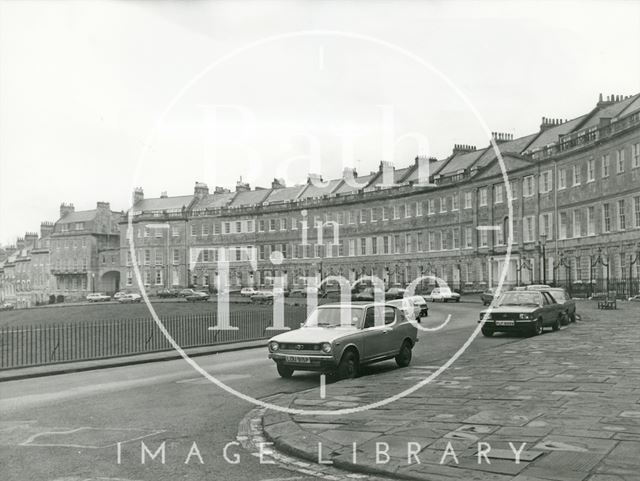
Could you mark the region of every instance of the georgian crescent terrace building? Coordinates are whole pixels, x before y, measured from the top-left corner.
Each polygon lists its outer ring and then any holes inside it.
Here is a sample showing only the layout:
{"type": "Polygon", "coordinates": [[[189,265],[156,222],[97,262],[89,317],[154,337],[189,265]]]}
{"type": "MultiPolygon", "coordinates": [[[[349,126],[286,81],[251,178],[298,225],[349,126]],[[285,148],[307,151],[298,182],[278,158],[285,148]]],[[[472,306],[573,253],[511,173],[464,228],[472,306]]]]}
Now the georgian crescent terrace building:
{"type": "MultiPolygon", "coordinates": [[[[323,181],[319,175],[310,174],[305,184],[289,186],[275,179],[269,188],[252,188],[240,180],[233,191],[196,182],[193,194],[174,197],[145,198],[142,188],[135,189],[131,213],[135,254],[142,280],[150,293],[165,288],[219,285],[218,259],[228,259],[229,283],[234,287],[271,285],[275,276],[283,277],[289,287],[304,285],[306,279],[341,275],[352,281],[364,275],[375,275],[388,284],[407,284],[421,275],[436,275],[465,293],[496,285],[505,266],[507,284],[551,281],[568,287],[578,295],[613,289],[622,297],[639,292],[640,258],[640,93],[632,96],[602,95],[592,110],[572,120],[543,118],[537,132],[515,139],[508,133],[494,133],[508,176],[510,194],[506,191],[500,163],[492,146],[455,145],[451,154],[444,159],[420,158],[402,169],[381,161],[378,171],[364,175],[346,168],[342,178],[323,181]],[[512,238],[511,254],[507,263],[508,237],[512,238]],[[429,183],[422,184],[427,167],[429,183]],[[509,197],[513,219],[509,219],[509,197]]],[[[76,212],[71,205],[62,204],[60,219],[52,225],[44,223],[40,239],[19,239],[16,247],[5,248],[0,261],[0,301],[15,302],[19,294],[25,307],[53,295],[71,299],[83,297],[89,292],[138,289],[128,242],[128,215],[111,211],[108,203],[98,202],[96,210],[76,212]]]]}
{"type": "MultiPolygon", "coordinates": [[[[132,216],[134,245],[143,283],[150,288],[219,285],[218,261],[222,256],[229,261],[229,283],[234,287],[270,285],[275,275],[284,277],[287,286],[304,285],[306,278],[322,279],[337,274],[352,281],[364,275],[376,275],[387,284],[406,284],[421,275],[436,275],[458,289],[470,291],[496,285],[506,262],[506,284],[551,281],[579,289],[608,289],[614,284],[637,283],[640,265],[640,96],[601,96],[592,111],[571,120],[544,118],[537,132],[515,139],[510,134],[494,133],[507,172],[511,196],[507,194],[499,161],[492,146],[481,148],[457,144],[446,159],[420,158],[402,169],[381,161],[378,171],[363,175],[346,168],[342,178],[323,181],[319,175],[311,174],[305,184],[286,187],[282,181],[274,180],[270,188],[252,188],[240,180],[234,191],[197,182],[193,195],[147,199],[142,188],[135,189],[132,216]],[[428,165],[430,185],[419,183],[428,165]],[[512,235],[512,254],[507,262],[508,236],[512,235]],[[512,218],[509,222],[508,197],[512,197],[512,218]],[[334,227],[339,231],[334,243],[334,227]]],[[[128,226],[126,218],[121,220],[120,242],[123,285],[135,288],[137,284],[126,234],[128,226]]]]}

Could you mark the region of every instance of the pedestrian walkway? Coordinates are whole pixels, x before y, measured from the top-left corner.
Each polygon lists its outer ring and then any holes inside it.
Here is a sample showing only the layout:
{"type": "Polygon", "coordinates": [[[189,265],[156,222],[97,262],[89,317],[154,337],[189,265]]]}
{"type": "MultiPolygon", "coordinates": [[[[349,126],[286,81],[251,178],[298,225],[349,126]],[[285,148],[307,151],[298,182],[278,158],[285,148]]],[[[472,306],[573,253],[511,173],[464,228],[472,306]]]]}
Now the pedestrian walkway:
{"type": "MultiPolygon", "coordinates": [[[[291,415],[269,410],[263,419],[265,433],[278,449],[313,461],[329,462],[348,470],[409,479],[431,480],[600,481],[640,480],[640,304],[623,302],[617,311],[598,311],[595,302],[580,303],[582,321],[560,330],[477,353],[472,357],[464,355],[435,381],[400,400],[375,409],[344,415],[327,416],[291,415]]],[[[325,398],[321,399],[319,389],[274,397],[269,401],[294,408],[310,410],[352,408],[401,392],[439,367],[422,365],[415,357],[411,367],[328,385],[325,398]]]]}

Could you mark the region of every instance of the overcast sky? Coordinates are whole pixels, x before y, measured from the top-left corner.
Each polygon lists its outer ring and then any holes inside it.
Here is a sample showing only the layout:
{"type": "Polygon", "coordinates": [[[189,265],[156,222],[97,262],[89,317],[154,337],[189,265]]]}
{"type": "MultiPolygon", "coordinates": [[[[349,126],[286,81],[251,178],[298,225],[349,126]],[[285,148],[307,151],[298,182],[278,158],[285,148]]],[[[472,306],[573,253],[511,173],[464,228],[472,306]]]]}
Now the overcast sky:
{"type": "Polygon", "coordinates": [[[274,177],[284,177],[288,184],[304,182],[309,171],[337,178],[345,165],[355,166],[361,175],[377,168],[380,160],[392,160],[398,166],[410,164],[417,153],[445,157],[456,143],[487,146],[486,128],[520,136],[537,131],[542,116],[572,118],[593,109],[599,93],[629,95],[640,91],[640,1],[519,2],[389,1],[246,2],[232,1],[157,2],[113,1],[96,2],[0,1],[0,243],[15,243],[15,237],[39,228],[40,220],[57,220],[60,202],[73,202],[77,210],[94,209],[96,201],[109,201],[115,211],[127,208],[133,186],[142,185],[147,197],[191,194],[195,180],[232,188],[240,176],[254,185],[268,186],[274,177]]]}

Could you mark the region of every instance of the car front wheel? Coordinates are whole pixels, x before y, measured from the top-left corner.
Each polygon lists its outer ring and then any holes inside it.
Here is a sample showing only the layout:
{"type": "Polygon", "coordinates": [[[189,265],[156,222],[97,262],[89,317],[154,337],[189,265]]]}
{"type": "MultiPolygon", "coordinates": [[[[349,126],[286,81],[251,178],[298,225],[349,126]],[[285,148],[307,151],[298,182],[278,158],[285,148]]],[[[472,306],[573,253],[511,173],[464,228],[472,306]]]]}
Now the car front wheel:
{"type": "Polygon", "coordinates": [[[352,379],[357,377],[359,365],[357,355],[352,351],[347,351],[343,356],[338,367],[338,376],[343,379],[352,379]]]}
{"type": "Polygon", "coordinates": [[[294,372],[294,369],[285,365],[277,364],[277,370],[279,375],[283,378],[291,378],[294,372]]]}
{"type": "Polygon", "coordinates": [[[482,327],[481,331],[484,337],[492,337],[494,333],[494,331],[493,327],[487,326],[486,325],[482,327]]]}
{"type": "Polygon", "coordinates": [[[408,342],[404,342],[398,354],[395,358],[396,363],[400,367],[406,367],[410,364],[412,357],[412,351],[411,346],[408,342]]]}
{"type": "Polygon", "coordinates": [[[539,319],[531,326],[529,334],[530,336],[534,336],[541,335],[543,332],[543,323],[541,319],[539,319]]]}

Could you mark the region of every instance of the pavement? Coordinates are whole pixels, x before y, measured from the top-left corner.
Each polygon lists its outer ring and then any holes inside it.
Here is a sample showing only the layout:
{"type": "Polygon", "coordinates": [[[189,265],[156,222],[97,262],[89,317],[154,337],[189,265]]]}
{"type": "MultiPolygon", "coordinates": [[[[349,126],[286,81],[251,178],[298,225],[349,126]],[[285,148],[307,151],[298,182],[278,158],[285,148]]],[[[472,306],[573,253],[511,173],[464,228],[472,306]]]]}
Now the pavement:
{"type": "MultiPolygon", "coordinates": [[[[533,481],[623,481],[640,480],[640,323],[640,304],[620,302],[617,310],[597,311],[595,302],[585,301],[578,305],[581,321],[560,330],[506,344],[500,342],[503,334],[482,341],[495,342],[495,347],[465,353],[434,381],[397,401],[375,408],[342,415],[293,415],[271,410],[264,412],[262,422],[265,435],[281,451],[317,463],[329,464],[354,472],[367,473],[394,478],[436,481],[452,480],[533,481]]],[[[324,398],[319,388],[272,396],[268,401],[296,409],[319,410],[356,408],[402,391],[431,374],[446,361],[422,363],[415,355],[410,368],[393,370],[327,385],[324,398]]],[[[429,343],[429,338],[421,338],[421,343],[429,343]]]]}

